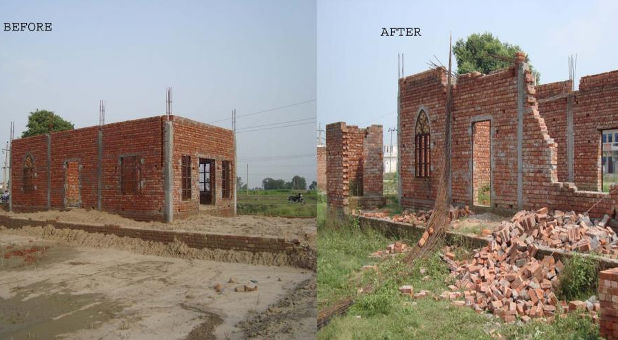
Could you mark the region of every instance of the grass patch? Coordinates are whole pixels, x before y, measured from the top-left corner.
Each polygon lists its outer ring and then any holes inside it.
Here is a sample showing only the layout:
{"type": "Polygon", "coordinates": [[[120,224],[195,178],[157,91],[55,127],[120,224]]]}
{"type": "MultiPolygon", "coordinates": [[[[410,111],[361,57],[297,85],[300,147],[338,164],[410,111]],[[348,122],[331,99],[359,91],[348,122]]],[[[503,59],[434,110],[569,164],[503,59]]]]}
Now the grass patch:
{"type": "Polygon", "coordinates": [[[489,206],[490,204],[490,185],[486,185],[481,187],[478,190],[477,196],[477,200],[476,204],[483,206],[489,206]]]}
{"type": "Polygon", "coordinates": [[[560,275],[560,283],[557,296],[562,299],[571,300],[586,300],[591,296],[596,294],[598,279],[598,266],[597,262],[591,259],[587,258],[573,252],[573,256],[565,261],[563,271],[560,275]]]}
{"type": "Polygon", "coordinates": [[[383,208],[388,209],[389,213],[390,217],[391,216],[402,213],[402,209],[400,204],[399,203],[398,197],[395,193],[395,195],[385,195],[386,200],[386,204],[383,208]]]}
{"type": "Polygon", "coordinates": [[[280,190],[251,190],[248,194],[244,191],[238,192],[237,201],[237,208],[238,214],[249,215],[280,216],[283,217],[316,217],[316,208],[318,197],[317,191],[309,191],[287,190],[282,189],[280,190]],[[293,195],[298,193],[302,193],[305,200],[305,204],[293,203],[288,203],[288,196],[293,195]]]}
{"type": "MultiPolygon", "coordinates": [[[[318,308],[322,309],[344,297],[356,295],[356,288],[368,285],[376,288],[372,293],[359,295],[346,315],[334,318],[329,324],[318,332],[318,339],[492,339],[499,335],[507,339],[598,339],[599,329],[588,316],[583,318],[571,313],[565,319],[559,318],[553,323],[534,321],[527,324],[505,324],[498,318],[486,313],[477,314],[471,308],[457,307],[446,301],[437,301],[432,298],[413,299],[398,292],[398,287],[404,284],[413,285],[415,292],[426,290],[439,294],[451,283],[447,266],[436,254],[419,261],[411,268],[402,262],[402,255],[381,261],[367,257],[370,253],[395,241],[373,232],[364,232],[353,222],[338,228],[322,226],[318,231],[318,308]],[[378,263],[379,272],[371,271],[361,272],[362,265],[378,263]]],[[[470,256],[470,252],[460,247],[453,250],[458,258],[470,256]]]]}
{"type": "Polygon", "coordinates": [[[376,259],[371,259],[367,256],[372,252],[386,247],[391,241],[381,235],[373,232],[364,233],[356,226],[346,226],[338,227],[321,225],[318,230],[318,289],[317,296],[319,309],[328,306],[343,298],[355,295],[357,286],[352,282],[352,274],[360,270],[363,265],[373,263],[376,259]]]}

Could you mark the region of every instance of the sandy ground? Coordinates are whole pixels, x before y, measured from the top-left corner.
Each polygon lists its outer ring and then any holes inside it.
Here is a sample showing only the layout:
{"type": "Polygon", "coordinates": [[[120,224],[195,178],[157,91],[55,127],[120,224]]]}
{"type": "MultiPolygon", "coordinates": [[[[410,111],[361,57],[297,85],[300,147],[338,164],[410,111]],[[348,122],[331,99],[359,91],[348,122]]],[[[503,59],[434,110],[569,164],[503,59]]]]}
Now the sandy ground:
{"type": "Polygon", "coordinates": [[[145,228],[151,228],[165,230],[181,230],[185,231],[237,235],[245,235],[284,238],[290,240],[296,239],[315,248],[316,228],[315,218],[291,218],[242,215],[234,217],[219,217],[201,214],[177,220],[169,224],[161,222],[141,222],[97,210],[73,209],[66,211],[60,211],[56,210],[30,213],[16,213],[0,210],[0,214],[36,220],[54,220],[66,222],[90,224],[112,224],[126,227],[145,228]]]}
{"type": "Polygon", "coordinates": [[[474,214],[469,216],[465,218],[462,218],[452,222],[452,227],[457,231],[473,234],[480,234],[482,229],[488,229],[492,231],[498,227],[502,221],[509,220],[511,219],[489,212],[479,214],[474,214]]]}
{"type": "Polygon", "coordinates": [[[297,268],[225,263],[192,259],[138,254],[124,250],[75,246],[71,241],[43,238],[38,233],[42,228],[10,230],[0,228],[0,325],[0,338],[51,338],[58,336],[68,339],[190,339],[293,338],[304,339],[315,338],[315,273],[297,268]],[[234,292],[235,288],[253,284],[252,280],[256,282],[259,290],[250,292],[234,292]],[[221,284],[221,291],[217,292],[213,287],[221,284]]]}

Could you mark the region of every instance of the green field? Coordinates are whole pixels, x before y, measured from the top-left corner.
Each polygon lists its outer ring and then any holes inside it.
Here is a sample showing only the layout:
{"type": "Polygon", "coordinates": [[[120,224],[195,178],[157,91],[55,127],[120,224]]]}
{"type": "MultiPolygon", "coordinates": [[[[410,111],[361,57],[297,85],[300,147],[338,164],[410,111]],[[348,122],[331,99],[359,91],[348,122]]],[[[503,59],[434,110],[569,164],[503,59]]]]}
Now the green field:
{"type": "MultiPolygon", "coordinates": [[[[401,262],[401,256],[381,261],[367,256],[372,252],[378,250],[395,241],[374,232],[364,232],[359,229],[358,224],[353,221],[336,227],[323,223],[318,226],[318,309],[322,310],[346,297],[355,297],[355,302],[345,316],[333,318],[330,323],[319,331],[318,339],[490,339],[494,338],[515,339],[598,339],[599,329],[590,318],[571,314],[552,323],[535,321],[525,324],[506,324],[491,314],[474,312],[471,308],[455,306],[446,301],[437,301],[429,297],[417,299],[402,295],[397,291],[400,285],[411,284],[416,292],[422,289],[439,294],[449,288],[448,269],[445,263],[436,255],[421,261],[411,268],[401,262]],[[379,274],[371,270],[363,273],[360,268],[366,264],[378,264],[379,274]],[[372,293],[357,295],[357,288],[369,286],[376,287],[372,293]],[[422,280],[426,274],[430,278],[422,280]]],[[[459,256],[466,253],[465,248],[458,248],[455,253],[459,256]]]]}
{"type": "Polygon", "coordinates": [[[284,217],[316,217],[317,191],[295,190],[282,189],[280,190],[251,190],[247,193],[246,191],[238,192],[237,197],[237,210],[238,214],[249,215],[279,216],[284,217]],[[305,204],[293,203],[288,203],[288,196],[302,193],[305,200],[305,204]]]}

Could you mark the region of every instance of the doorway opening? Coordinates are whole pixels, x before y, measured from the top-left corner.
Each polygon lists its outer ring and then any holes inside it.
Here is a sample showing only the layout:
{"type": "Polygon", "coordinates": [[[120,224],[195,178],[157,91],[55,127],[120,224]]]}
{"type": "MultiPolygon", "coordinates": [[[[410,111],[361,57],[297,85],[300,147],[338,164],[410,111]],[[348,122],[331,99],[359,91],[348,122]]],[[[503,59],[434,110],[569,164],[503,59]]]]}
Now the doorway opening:
{"type": "Polygon", "coordinates": [[[489,120],[472,123],[472,130],[473,143],[472,147],[473,161],[472,167],[473,205],[478,206],[491,206],[491,122],[489,120]]]}
{"type": "Polygon", "coordinates": [[[601,176],[602,180],[601,185],[603,192],[608,192],[611,185],[618,182],[618,129],[612,129],[610,130],[602,130],[601,146],[602,154],[602,165],[601,176]]]}
{"type": "Polygon", "coordinates": [[[200,199],[200,204],[209,205],[214,204],[215,182],[215,159],[209,159],[199,158],[199,177],[200,199]]]}
{"type": "Polygon", "coordinates": [[[80,167],[78,161],[67,161],[65,164],[65,207],[81,207],[80,186],[79,179],[80,167]]]}

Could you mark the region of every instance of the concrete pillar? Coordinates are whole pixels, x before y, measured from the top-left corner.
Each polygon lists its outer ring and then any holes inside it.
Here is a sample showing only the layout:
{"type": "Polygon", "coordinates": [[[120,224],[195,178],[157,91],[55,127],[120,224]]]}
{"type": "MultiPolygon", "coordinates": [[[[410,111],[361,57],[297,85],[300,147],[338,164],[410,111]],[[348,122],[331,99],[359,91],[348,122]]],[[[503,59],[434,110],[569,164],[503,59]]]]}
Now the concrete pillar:
{"type": "Polygon", "coordinates": [[[574,182],[574,138],[573,115],[573,106],[574,96],[570,94],[567,98],[567,129],[566,133],[567,161],[568,176],[567,181],[570,182],[574,182]]]}
{"type": "Polygon", "coordinates": [[[103,183],[102,178],[102,168],[103,146],[103,132],[101,126],[98,131],[97,144],[98,151],[97,162],[97,207],[98,210],[102,210],[102,187],[103,183]]]}
{"type": "Polygon", "coordinates": [[[8,183],[9,191],[9,211],[12,212],[13,210],[13,180],[13,175],[12,177],[13,169],[13,163],[12,161],[13,157],[12,140],[10,141],[9,152],[9,185],[8,183]]]}
{"type": "Polygon", "coordinates": [[[517,126],[517,206],[519,210],[523,209],[523,124],[525,109],[524,105],[525,101],[525,76],[526,62],[518,62],[518,71],[517,86],[518,90],[517,105],[517,119],[518,117],[517,126]]]}
{"type": "Polygon", "coordinates": [[[173,221],[173,145],[173,122],[168,120],[164,122],[164,137],[163,141],[164,147],[164,163],[163,167],[164,181],[164,215],[165,221],[169,223],[173,221]]]}
{"type": "Polygon", "coordinates": [[[49,132],[47,135],[46,133],[47,145],[47,210],[51,209],[51,135],[49,132]]]}

